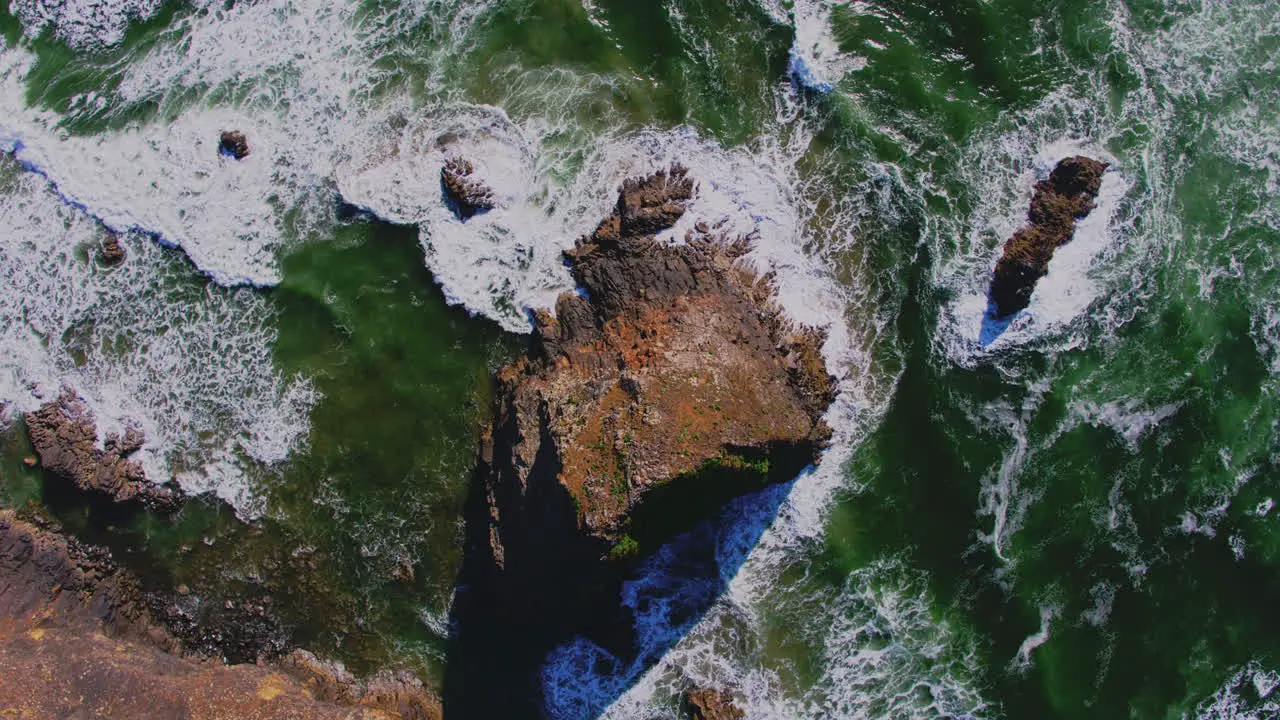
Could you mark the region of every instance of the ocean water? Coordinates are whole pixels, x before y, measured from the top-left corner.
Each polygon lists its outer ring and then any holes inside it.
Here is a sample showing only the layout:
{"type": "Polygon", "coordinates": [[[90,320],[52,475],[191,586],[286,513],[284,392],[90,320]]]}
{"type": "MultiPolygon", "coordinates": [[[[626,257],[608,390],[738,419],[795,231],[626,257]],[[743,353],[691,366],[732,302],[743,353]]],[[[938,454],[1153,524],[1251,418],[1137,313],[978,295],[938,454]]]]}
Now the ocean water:
{"type": "Polygon", "coordinates": [[[0,273],[0,395],[7,423],[68,385],[89,400],[106,429],[134,422],[148,431],[147,471],[230,504],[200,501],[175,523],[66,504],[23,467],[21,430],[8,430],[2,463],[8,503],[44,500],[66,523],[108,544],[158,582],[186,582],[197,595],[265,588],[297,640],[358,669],[401,663],[439,681],[461,536],[458,519],[494,370],[520,349],[529,314],[572,286],[559,254],[605,214],[622,179],[681,161],[700,184],[683,226],[704,221],[756,237],[751,263],[776,273],[780,302],[793,319],[828,329],[825,353],[841,392],[829,415],[837,439],[820,464],[789,484],[731,503],[716,520],[648,557],[620,598],[636,615],[640,657],[615,659],[583,638],[550,653],[540,675],[548,718],[674,718],[678,693],[690,684],[731,689],[750,718],[1267,718],[1280,716],[1280,512],[1280,273],[1280,4],[1255,0],[856,0],[391,0],[183,2],[7,0],[0,8],[0,273]],[[1002,244],[1023,222],[1033,186],[1059,159],[1080,152],[1109,161],[1098,207],[1054,259],[1026,310],[1004,323],[986,317],[986,288],[1002,244]],[[439,167],[453,153],[471,158],[499,204],[463,224],[440,203],[439,167]],[[252,153],[240,162],[216,152],[220,131],[245,131],[252,153]],[[123,267],[104,268],[94,252],[111,231],[131,253],[123,267]],[[710,563],[720,574],[712,583],[689,582],[688,565],[710,563]]]}

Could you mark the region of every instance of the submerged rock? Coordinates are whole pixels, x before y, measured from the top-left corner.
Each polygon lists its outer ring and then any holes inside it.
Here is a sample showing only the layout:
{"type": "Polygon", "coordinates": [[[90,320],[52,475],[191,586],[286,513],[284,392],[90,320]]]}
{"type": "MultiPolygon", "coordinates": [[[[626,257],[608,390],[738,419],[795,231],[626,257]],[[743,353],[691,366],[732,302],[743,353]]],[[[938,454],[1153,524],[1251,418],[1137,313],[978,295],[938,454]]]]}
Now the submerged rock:
{"type": "Polygon", "coordinates": [[[97,448],[97,428],[94,415],[85,402],[70,389],[64,389],[58,399],[24,416],[31,440],[41,463],[46,469],[70,480],[81,490],[102,493],[117,502],[138,501],[154,509],[165,511],[175,511],[182,501],[181,493],[172,488],[154,484],[148,480],[140,463],[131,457],[145,442],[144,434],[135,428],[128,428],[123,437],[116,433],[108,433],[101,448],[97,448]]]}
{"type": "Polygon", "coordinates": [[[118,237],[112,232],[104,242],[101,249],[101,259],[104,264],[109,265],[116,265],[124,261],[126,257],[126,252],[118,237]]]}
{"type": "Polygon", "coordinates": [[[235,159],[240,160],[249,155],[250,151],[246,136],[241,131],[225,131],[220,134],[219,152],[235,159]]]}
{"type": "Polygon", "coordinates": [[[706,689],[689,691],[681,697],[682,716],[688,720],[742,720],[746,714],[735,704],[733,696],[729,692],[706,689]]]}
{"type": "Polygon", "coordinates": [[[1063,159],[1055,168],[1048,179],[1037,183],[1028,216],[1028,224],[1016,232],[1006,244],[1001,258],[996,267],[990,293],[998,317],[1005,317],[1028,307],[1036,282],[1047,273],[1047,268],[1055,250],[1072,239],[1077,221],[1093,211],[1107,163],[1080,156],[1063,159]]]}
{"type": "MultiPolygon", "coordinates": [[[[585,292],[561,295],[554,314],[537,313],[532,352],[499,372],[495,416],[483,446],[474,504],[468,518],[468,596],[458,603],[462,626],[456,672],[480,671],[505,635],[509,649],[503,651],[513,695],[537,696],[536,690],[515,690],[531,671],[553,645],[579,633],[593,634],[625,654],[631,628],[617,602],[625,566],[715,512],[728,501],[769,483],[789,480],[817,458],[832,433],[821,418],[834,397],[834,382],[822,359],[823,332],[789,323],[773,301],[773,283],[741,262],[751,240],[690,234],[684,244],[661,243],[653,237],[678,222],[696,189],[685,168],[675,168],[624,184],[613,213],[566,255],[574,278],[585,292]],[[472,631],[495,642],[488,652],[467,646],[472,631]]],[[[462,705],[464,716],[498,716],[513,710],[482,689],[462,705]]]]}
{"type": "Polygon", "coordinates": [[[470,161],[462,158],[452,157],[447,160],[441,170],[441,184],[446,201],[461,220],[465,220],[479,213],[493,209],[495,205],[493,193],[486,185],[474,178],[474,166],[470,161]]]}
{"type": "Polygon", "coordinates": [[[364,684],[305,653],[310,665],[297,653],[283,663],[227,665],[182,654],[182,645],[150,615],[136,580],[113,564],[106,550],[77,543],[54,530],[18,520],[10,511],[0,511],[0,692],[6,707],[20,708],[22,718],[110,717],[186,719],[205,718],[386,719],[436,720],[440,717],[439,702],[414,679],[388,674],[364,684]]]}

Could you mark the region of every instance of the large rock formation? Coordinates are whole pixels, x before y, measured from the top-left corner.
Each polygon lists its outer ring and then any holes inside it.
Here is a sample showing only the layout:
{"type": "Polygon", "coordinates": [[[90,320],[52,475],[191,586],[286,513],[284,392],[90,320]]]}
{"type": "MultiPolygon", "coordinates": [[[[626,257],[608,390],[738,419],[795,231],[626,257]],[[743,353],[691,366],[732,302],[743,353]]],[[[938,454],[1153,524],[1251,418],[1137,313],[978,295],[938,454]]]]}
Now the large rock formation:
{"type": "MultiPolygon", "coordinates": [[[[618,585],[628,562],[707,517],[727,501],[770,482],[789,480],[817,458],[831,434],[821,417],[832,400],[834,383],[821,357],[822,331],[791,325],[774,304],[772,283],[742,262],[750,241],[690,232],[684,244],[666,244],[653,237],[679,221],[696,188],[685,170],[678,167],[624,185],[613,213],[566,255],[581,292],[560,296],[555,315],[537,313],[532,352],[499,372],[495,418],[482,450],[475,504],[468,519],[470,543],[465,593],[457,607],[462,627],[455,671],[500,663],[467,643],[490,633],[495,653],[504,636],[503,660],[511,676],[486,684],[537,697],[520,674],[531,672],[548,649],[567,635],[586,633],[625,652],[631,628],[618,607],[618,585]]],[[[460,701],[464,716],[521,716],[496,693],[481,690],[476,705],[460,701]]]]}
{"type": "Polygon", "coordinates": [[[445,199],[460,220],[466,220],[479,213],[493,209],[495,203],[492,191],[474,177],[474,166],[470,161],[462,158],[452,157],[445,162],[441,170],[441,179],[442,189],[445,199]]]}
{"type": "Polygon", "coordinates": [[[1073,238],[1076,221],[1093,211],[1107,163],[1080,156],[1063,159],[1055,168],[1048,179],[1037,183],[1028,216],[1028,225],[1018,230],[1005,246],[1003,254],[996,267],[990,293],[999,317],[1005,317],[1028,307],[1036,282],[1047,273],[1047,268],[1055,250],[1073,238]]]}
{"type": "Polygon", "coordinates": [[[614,213],[568,254],[572,272],[585,294],[566,293],[558,299],[555,318],[544,311],[536,315],[535,352],[499,372],[499,406],[484,461],[489,471],[483,478],[492,512],[491,537],[498,563],[527,531],[537,533],[556,518],[541,517],[528,501],[550,485],[572,501],[576,516],[570,523],[589,537],[614,544],[632,529],[633,513],[656,487],[687,483],[697,495],[698,471],[711,464],[745,467],[781,454],[791,460],[787,480],[816,457],[831,434],[821,417],[832,399],[833,382],[821,357],[822,332],[791,325],[772,302],[772,284],[739,261],[749,241],[690,236],[684,245],[666,245],[652,237],[680,219],[694,186],[681,167],[625,185],[614,213]]]}
{"type": "Polygon", "coordinates": [[[69,540],[52,529],[17,520],[10,511],[0,511],[0,712],[34,720],[89,717],[167,720],[204,719],[382,719],[431,720],[440,718],[440,704],[418,684],[392,676],[365,684],[305,653],[295,653],[279,665],[253,664],[229,666],[180,654],[181,644],[153,619],[136,581],[113,565],[107,552],[69,540]]]}
{"type": "Polygon", "coordinates": [[[122,437],[116,433],[107,433],[101,448],[97,447],[97,427],[94,415],[83,400],[70,389],[64,389],[58,399],[25,416],[25,420],[32,443],[43,467],[72,481],[81,490],[101,493],[118,502],[138,501],[154,509],[169,511],[176,509],[182,501],[181,493],[172,487],[154,484],[148,480],[140,463],[131,457],[145,442],[145,435],[137,428],[128,428],[122,437]]]}

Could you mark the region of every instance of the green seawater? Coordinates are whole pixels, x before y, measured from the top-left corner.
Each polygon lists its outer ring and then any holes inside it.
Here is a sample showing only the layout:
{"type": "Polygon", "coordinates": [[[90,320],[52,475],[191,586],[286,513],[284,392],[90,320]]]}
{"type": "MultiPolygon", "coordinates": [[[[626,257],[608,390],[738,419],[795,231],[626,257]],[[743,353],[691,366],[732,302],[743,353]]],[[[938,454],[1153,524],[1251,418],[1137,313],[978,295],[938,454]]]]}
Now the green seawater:
{"type": "MultiPolygon", "coordinates": [[[[461,116],[463,107],[493,106],[524,133],[538,187],[527,222],[551,221],[583,199],[598,159],[640,135],[681,149],[702,184],[727,187],[764,226],[774,205],[756,176],[706,177],[697,173],[733,153],[785,179],[800,245],[847,302],[829,321],[849,329],[833,356],[852,412],[820,473],[789,488],[800,516],[819,518],[812,533],[783,517],[742,565],[741,583],[697,625],[683,620],[643,628],[659,650],[643,667],[599,666],[546,676],[547,687],[580,690],[589,700],[548,705],[549,717],[671,717],[684,678],[733,688],[752,718],[1280,718],[1280,513],[1273,509],[1280,490],[1280,5],[1264,1],[1160,0],[770,2],[508,0],[499,2],[358,3],[347,26],[362,75],[334,74],[355,109],[327,108],[344,129],[391,101],[407,119],[461,116]],[[1051,269],[1025,317],[1006,328],[983,324],[985,285],[1002,243],[1024,218],[1032,184],[1058,158],[1080,151],[1113,163],[1096,219],[1051,269]],[[793,50],[832,87],[804,87],[793,78],[793,50]],[[671,137],[696,132],[696,152],[671,137]]],[[[150,582],[220,597],[268,597],[294,641],[366,673],[385,663],[412,667],[437,684],[447,664],[448,605],[461,558],[460,513],[490,401],[489,375],[523,349],[523,338],[446,301],[438,269],[423,265],[431,230],[335,216],[332,179],[316,177],[313,197],[280,213],[280,285],[259,290],[274,312],[273,360],[283,373],[309,378],[318,394],[305,444],[278,466],[248,466],[266,509],[252,528],[212,501],[196,501],[175,521],[90,506],[25,468],[21,427],[8,428],[1,462],[8,504],[40,503],[75,532],[106,544],[150,582]]],[[[129,95],[128,67],[233,19],[235,11],[168,5],[112,49],[72,49],[51,34],[22,38],[19,22],[0,12],[0,33],[36,57],[23,102],[61,114],[61,130],[84,137],[171,121],[185,112],[230,107],[286,115],[307,102],[298,69],[330,60],[319,48],[219,85],[220,59],[189,56],[193,73],[158,97],[129,95]],[[104,98],[92,108],[72,101],[89,86],[104,98]]],[[[477,234],[468,250],[489,288],[538,268],[531,249],[497,278],[481,262],[509,238],[477,234]]],[[[317,12],[309,4],[267,0],[283,19],[317,12]]],[[[180,277],[195,291],[224,292],[191,271],[180,277]]]]}

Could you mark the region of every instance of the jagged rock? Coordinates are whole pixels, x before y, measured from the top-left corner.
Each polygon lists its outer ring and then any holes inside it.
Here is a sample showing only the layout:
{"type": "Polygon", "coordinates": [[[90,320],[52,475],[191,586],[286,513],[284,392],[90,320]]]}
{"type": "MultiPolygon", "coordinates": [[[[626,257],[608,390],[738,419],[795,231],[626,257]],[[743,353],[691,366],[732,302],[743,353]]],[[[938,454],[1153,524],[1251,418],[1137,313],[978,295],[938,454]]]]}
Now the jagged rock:
{"type": "Polygon", "coordinates": [[[243,132],[237,131],[225,131],[220,134],[219,152],[235,159],[240,160],[249,155],[250,151],[247,139],[243,132]]]}
{"type": "Polygon", "coordinates": [[[101,259],[104,264],[109,265],[116,265],[124,261],[126,257],[126,252],[122,244],[116,235],[110,234],[101,247],[101,259]]]}
{"type": "Polygon", "coordinates": [[[496,207],[492,191],[481,182],[473,178],[474,166],[470,161],[462,158],[454,157],[447,159],[441,170],[441,184],[446,201],[461,221],[496,207]]]}
{"type": "Polygon", "coordinates": [[[729,692],[704,689],[687,692],[682,697],[681,705],[684,716],[687,720],[742,720],[746,714],[735,704],[733,696],[729,692]]]}
{"type": "Polygon", "coordinates": [[[529,697],[537,698],[536,672],[549,650],[575,636],[588,636],[622,658],[632,651],[631,622],[617,600],[627,565],[710,516],[730,500],[774,482],[790,480],[817,458],[832,433],[822,418],[834,397],[834,383],[821,357],[823,332],[790,324],[774,303],[772,281],[744,264],[751,239],[689,235],[684,245],[659,242],[654,236],[679,222],[696,189],[685,168],[678,167],[624,184],[613,213],[565,256],[583,294],[567,293],[558,298],[555,313],[537,312],[530,353],[498,372],[494,419],[483,440],[475,493],[467,513],[468,553],[454,615],[458,629],[449,669],[458,676],[459,697],[445,696],[467,717],[524,716],[529,697]],[[495,679],[468,694],[468,678],[477,672],[495,679]]]}
{"type": "Polygon", "coordinates": [[[733,456],[766,457],[777,449],[799,449],[800,465],[786,470],[797,472],[818,454],[831,434],[821,417],[833,398],[833,382],[820,355],[824,333],[788,323],[774,303],[772,283],[738,261],[749,249],[749,239],[691,238],[686,244],[669,246],[652,237],[678,221],[695,188],[685,169],[678,168],[624,184],[614,213],[567,254],[573,275],[587,296],[569,293],[558,298],[556,318],[541,312],[535,317],[537,353],[499,371],[499,403],[486,458],[497,556],[504,556],[507,530],[525,527],[507,516],[520,513],[536,526],[561,519],[527,517],[525,498],[543,484],[557,483],[578,509],[574,521],[585,534],[613,543],[627,532],[631,513],[651,489],[673,482],[688,482],[704,464],[733,456]]]}
{"type": "MultiPolygon", "coordinates": [[[[150,615],[136,580],[113,564],[107,551],[73,541],[52,529],[17,520],[11,511],[0,511],[0,700],[24,718],[109,717],[176,720],[207,718],[324,720],[387,719],[439,720],[439,702],[413,678],[386,675],[362,685],[348,674],[335,676],[330,685],[319,684],[294,658],[280,664],[227,665],[181,654],[181,644],[150,615]],[[327,688],[339,688],[345,682],[360,691],[349,694],[327,688]]],[[[317,669],[326,665],[308,654],[317,669]]]]}
{"type": "Polygon", "coordinates": [[[104,493],[116,502],[138,501],[156,510],[174,511],[182,501],[181,494],[172,488],[149,483],[140,463],[130,457],[144,444],[145,435],[135,428],[128,428],[123,437],[115,433],[108,433],[100,450],[97,446],[97,430],[94,415],[82,399],[69,389],[64,389],[58,399],[25,416],[28,432],[41,464],[47,469],[72,481],[82,490],[104,493]]]}
{"type": "Polygon", "coordinates": [[[1076,221],[1093,211],[1107,163],[1080,156],[1063,159],[1055,168],[1048,179],[1037,183],[1028,216],[1028,224],[1016,232],[1006,244],[1001,258],[996,267],[990,293],[998,317],[1005,317],[1028,307],[1036,282],[1044,276],[1055,250],[1073,238],[1076,221]]]}

